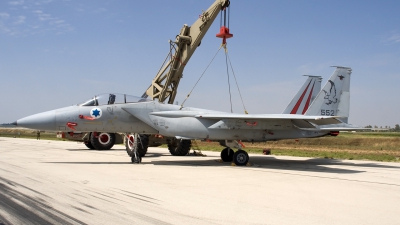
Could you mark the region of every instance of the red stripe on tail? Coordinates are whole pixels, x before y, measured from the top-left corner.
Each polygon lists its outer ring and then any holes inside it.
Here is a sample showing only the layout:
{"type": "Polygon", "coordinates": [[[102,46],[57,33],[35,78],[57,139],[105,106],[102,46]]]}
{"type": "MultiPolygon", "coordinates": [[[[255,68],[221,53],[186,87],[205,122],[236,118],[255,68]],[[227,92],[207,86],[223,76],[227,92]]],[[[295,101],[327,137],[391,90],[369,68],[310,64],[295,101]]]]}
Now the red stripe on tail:
{"type": "Polygon", "coordinates": [[[315,84],[315,80],[312,87],[312,88],[307,99],[306,103],[302,112],[302,114],[306,114],[305,113],[307,110],[309,106],[311,98],[313,91],[314,86],[315,84]]]}
{"type": "Polygon", "coordinates": [[[296,104],[290,113],[291,114],[296,114],[297,111],[307,91],[311,82],[310,80],[310,82],[307,86],[307,87],[302,94],[300,98],[297,102],[296,104]]]}

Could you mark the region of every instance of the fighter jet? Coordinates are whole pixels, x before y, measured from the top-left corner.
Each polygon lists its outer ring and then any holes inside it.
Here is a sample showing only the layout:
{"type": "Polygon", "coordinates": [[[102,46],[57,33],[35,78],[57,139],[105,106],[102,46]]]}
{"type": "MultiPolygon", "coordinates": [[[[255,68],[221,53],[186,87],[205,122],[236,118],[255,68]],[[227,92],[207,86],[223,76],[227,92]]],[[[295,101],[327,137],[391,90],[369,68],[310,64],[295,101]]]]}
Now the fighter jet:
{"type": "MultiPolygon", "coordinates": [[[[312,87],[316,84],[317,80],[308,84],[289,114],[245,114],[229,113],[205,109],[186,107],[182,107],[178,105],[165,104],[143,98],[122,94],[106,94],[98,95],[89,100],[77,105],[36,114],[17,120],[13,125],[41,130],[50,130],[80,132],[90,131],[105,132],[118,132],[144,134],[158,134],[176,138],[175,145],[177,149],[190,147],[190,140],[197,139],[219,141],[225,148],[221,153],[221,160],[228,162],[232,161],[237,165],[242,166],[248,164],[249,156],[243,149],[241,141],[262,142],[270,140],[293,139],[313,137],[319,137],[327,135],[337,135],[339,131],[363,129],[346,123],[349,116],[350,92],[350,82],[351,68],[336,66],[336,69],[325,85],[305,112],[301,111],[304,115],[298,114],[298,108],[302,105],[307,106],[311,101],[313,91],[312,87]],[[235,153],[232,149],[238,149],[235,153]]],[[[135,152],[132,156],[132,162],[139,163],[142,158],[135,152]]]]}

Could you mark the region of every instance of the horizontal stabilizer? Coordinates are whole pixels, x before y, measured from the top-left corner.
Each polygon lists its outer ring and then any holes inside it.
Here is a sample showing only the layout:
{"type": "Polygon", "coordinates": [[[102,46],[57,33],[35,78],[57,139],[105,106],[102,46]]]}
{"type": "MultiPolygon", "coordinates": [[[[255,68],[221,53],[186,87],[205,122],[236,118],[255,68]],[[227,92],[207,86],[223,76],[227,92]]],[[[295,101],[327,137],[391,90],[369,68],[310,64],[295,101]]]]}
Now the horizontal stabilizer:
{"type": "Polygon", "coordinates": [[[320,128],[320,130],[327,131],[361,131],[366,130],[366,128],[360,127],[355,128],[354,126],[354,128],[346,127],[332,127],[328,128],[320,128]]]}
{"type": "MultiPolygon", "coordinates": [[[[322,126],[317,127],[316,129],[322,131],[359,131],[368,130],[368,128],[365,128],[357,126],[350,124],[345,123],[341,123],[339,124],[334,124],[322,126]]],[[[316,130],[312,128],[309,129],[304,127],[299,127],[300,129],[307,130],[316,130]]]]}
{"type": "Polygon", "coordinates": [[[315,128],[317,129],[311,128],[298,128],[302,130],[315,131],[362,131],[367,130],[366,128],[358,127],[350,128],[352,127],[328,127],[324,128],[315,128]]]}

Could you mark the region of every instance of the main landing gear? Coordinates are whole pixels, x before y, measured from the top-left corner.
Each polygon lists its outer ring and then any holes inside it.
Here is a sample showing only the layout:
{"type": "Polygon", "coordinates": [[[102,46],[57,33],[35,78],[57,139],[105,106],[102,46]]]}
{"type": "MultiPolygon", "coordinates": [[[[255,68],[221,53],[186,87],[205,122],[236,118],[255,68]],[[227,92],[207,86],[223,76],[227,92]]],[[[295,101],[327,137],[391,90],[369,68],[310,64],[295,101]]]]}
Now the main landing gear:
{"type": "Polygon", "coordinates": [[[92,133],[87,133],[88,137],[88,140],[85,140],[84,144],[90,149],[103,150],[109,150],[113,147],[116,142],[116,136],[114,133],[94,132],[90,132],[92,133]]]}
{"type": "Polygon", "coordinates": [[[221,151],[221,157],[222,161],[227,162],[232,162],[233,160],[234,155],[234,151],[231,148],[227,147],[221,151]]]}
{"type": "Polygon", "coordinates": [[[236,165],[241,166],[243,166],[247,165],[247,164],[249,160],[249,156],[247,152],[243,150],[239,150],[235,152],[233,156],[233,161],[236,165]]]}
{"type": "Polygon", "coordinates": [[[168,146],[169,152],[170,150],[171,155],[178,156],[186,156],[189,152],[191,148],[191,140],[185,140],[173,138],[169,138],[171,139],[167,139],[168,146]]]}
{"type": "Polygon", "coordinates": [[[238,166],[246,166],[249,160],[249,156],[246,151],[242,150],[241,148],[241,144],[236,141],[226,141],[224,142],[220,142],[221,146],[222,145],[227,147],[221,151],[221,160],[225,162],[232,162],[232,161],[238,166]],[[235,152],[231,149],[234,148],[238,148],[239,150],[235,152]]]}

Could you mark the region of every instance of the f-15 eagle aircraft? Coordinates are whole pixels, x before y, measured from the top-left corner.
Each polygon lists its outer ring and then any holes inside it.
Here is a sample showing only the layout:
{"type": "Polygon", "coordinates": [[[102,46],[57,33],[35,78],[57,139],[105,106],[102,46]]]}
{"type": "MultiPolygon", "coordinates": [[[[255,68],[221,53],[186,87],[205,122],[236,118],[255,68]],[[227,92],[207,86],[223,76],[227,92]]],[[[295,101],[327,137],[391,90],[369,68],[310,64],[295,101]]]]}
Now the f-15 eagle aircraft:
{"type": "MultiPolygon", "coordinates": [[[[346,123],[349,116],[350,92],[350,82],[351,68],[336,66],[336,69],[325,85],[305,112],[299,114],[298,109],[301,105],[310,104],[315,83],[310,81],[300,97],[296,103],[290,103],[288,107],[293,107],[288,114],[244,114],[230,113],[161,103],[147,99],[120,94],[109,94],[96,96],[82,104],[40,113],[17,120],[14,124],[18,126],[43,130],[68,130],[76,132],[94,131],[101,132],[121,132],[143,134],[160,134],[166,136],[178,138],[177,148],[185,145],[192,139],[202,139],[219,141],[226,147],[221,153],[221,160],[228,162],[232,161],[237,165],[242,166],[247,164],[249,160],[248,154],[243,150],[239,140],[257,142],[264,142],[269,140],[292,139],[315,137],[319,137],[332,134],[336,134],[340,131],[363,129],[346,123]],[[235,152],[231,148],[239,149],[235,152]]],[[[141,157],[135,152],[132,156],[132,162],[140,163],[141,157]]]]}

